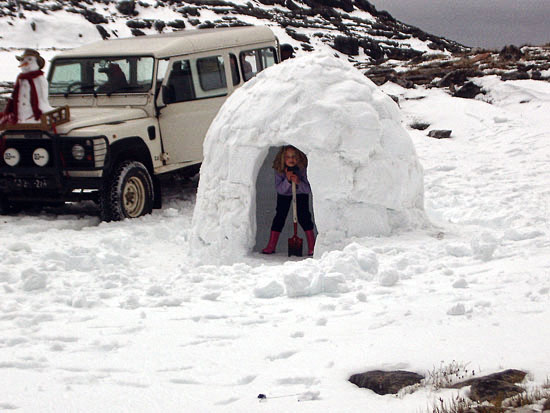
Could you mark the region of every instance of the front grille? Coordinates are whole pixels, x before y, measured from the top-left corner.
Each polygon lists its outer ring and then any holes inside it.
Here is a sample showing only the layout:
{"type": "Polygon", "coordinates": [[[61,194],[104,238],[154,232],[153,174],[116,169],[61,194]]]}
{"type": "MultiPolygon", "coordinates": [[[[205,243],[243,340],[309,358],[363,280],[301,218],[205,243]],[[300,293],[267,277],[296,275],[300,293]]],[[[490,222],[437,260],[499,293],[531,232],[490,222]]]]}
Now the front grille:
{"type": "Polygon", "coordinates": [[[0,165],[3,167],[9,166],[5,163],[3,154],[6,149],[13,148],[19,152],[20,162],[14,168],[32,168],[37,166],[33,159],[33,155],[38,148],[43,148],[48,154],[49,158],[46,164],[42,165],[42,167],[51,167],[55,165],[53,146],[53,140],[46,135],[35,134],[31,135],[18,135],[16,138],[6,134],[3,139],[2,152],[0,159],[0,165]]]}

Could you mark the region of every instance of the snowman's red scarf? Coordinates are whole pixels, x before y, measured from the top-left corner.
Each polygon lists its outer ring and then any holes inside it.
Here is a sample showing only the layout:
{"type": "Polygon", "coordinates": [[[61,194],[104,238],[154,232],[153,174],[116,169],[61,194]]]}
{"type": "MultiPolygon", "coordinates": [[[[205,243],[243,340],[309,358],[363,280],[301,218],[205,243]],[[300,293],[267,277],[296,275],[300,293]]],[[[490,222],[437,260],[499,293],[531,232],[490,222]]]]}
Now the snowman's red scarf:
{"type": "Polygon", "coordinates": [[[8,104],[7,110],[3,113],[6,115],[8,114],[8,107],[11,114],[10,118],[17,122],[18,116],[18,97],[21,80],[28,80],[30,85],[30,95],[31,105],[33,113],[35,120],[39,120],[43,112],[39,108],[38,101],[38,97],[36,87],[33,80],[34,79],[44,74],[41,70],[37,70],[32,72],[22,73],[19,74],[16,80],[15,85],[12,96],[11,106],[10,108],[8,104]]]}

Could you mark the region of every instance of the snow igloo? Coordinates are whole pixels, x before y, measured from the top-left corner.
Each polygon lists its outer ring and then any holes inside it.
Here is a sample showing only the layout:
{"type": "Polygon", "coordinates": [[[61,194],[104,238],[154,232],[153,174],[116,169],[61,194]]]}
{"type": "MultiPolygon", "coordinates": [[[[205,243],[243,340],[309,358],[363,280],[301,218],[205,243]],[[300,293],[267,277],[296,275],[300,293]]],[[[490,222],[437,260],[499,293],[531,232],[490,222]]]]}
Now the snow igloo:
{"type": "MultiPolygon", "coordinates": [[[[314,52],[270,67],[249,81],[228,98],[210,127],[204,143],[204,155],[191,230],[191,254],[208,262],[231,263],[251,254],[256,242],[256,231],[263,231],[268,236],[270,227],[257,228],[256,211],[256,182],[259,170],[271,149],[285,145],[293,145],[306,154],[309,160],[307,171],[312,191],[313,212],[318,233],[314,256],[318,257],[324,252],[341,248],[360,237],[390,235],[394,232],[422,226],[426,221],[423,203],[423,170],[418,160],[412,140],[401,124],[398,105],[371,81],[349,63],[322,52],[314,52]]],[[[277,247],[277,253],[286,253],[286,238],[282,236],[277,247]]],[[[292,211],[287,218],[287,226],[292,225],[292,211]]],[[[273,183],[266,190],[276,193],[273,183]]],[[[299,229],[299,237],[305,237],[299,229]]]]}

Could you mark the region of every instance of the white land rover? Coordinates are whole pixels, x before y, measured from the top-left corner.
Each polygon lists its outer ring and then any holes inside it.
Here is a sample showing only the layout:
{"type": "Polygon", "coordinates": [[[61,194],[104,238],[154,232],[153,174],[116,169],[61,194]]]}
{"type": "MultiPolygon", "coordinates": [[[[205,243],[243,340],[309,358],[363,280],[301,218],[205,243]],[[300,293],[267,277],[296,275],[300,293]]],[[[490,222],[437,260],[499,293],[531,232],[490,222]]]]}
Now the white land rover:
{"type": "Polygon", "coordinates": [[[175,171],[194,174],[198,171],[202,160],[203,140],[211,122],[229,94],[258,72],[279,62],[279,43],[269,27],[244,27],[182,31],[166,34],[102,41],[61,53],[52,60],[48,76],[50,104],[55,107],[69,106],[70,121],[42,129],[27,124],[4,131],[0,136],[0,211],[5,212],[18,203],[33,203],[95,200],[100,207],[101,218],[107,221],[138,217],[161,207],[159,175],[175,171]]]}

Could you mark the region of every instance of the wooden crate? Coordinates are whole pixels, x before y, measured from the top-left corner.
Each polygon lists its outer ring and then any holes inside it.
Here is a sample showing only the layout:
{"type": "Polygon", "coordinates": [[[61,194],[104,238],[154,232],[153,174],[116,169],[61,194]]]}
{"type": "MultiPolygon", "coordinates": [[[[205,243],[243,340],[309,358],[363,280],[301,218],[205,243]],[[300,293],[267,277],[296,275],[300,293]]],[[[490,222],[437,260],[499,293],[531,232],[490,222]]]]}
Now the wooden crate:
{"type": "Polygon", "coordinates": [[[53,129],[54,127],[70,121],[70,110],[68,105],[60,107],[46,113],[42,114],[40,121],[35,123],[28,123],[8,124],[0,125],[0,130],[39,130],[48,131],[53,129]]]}

